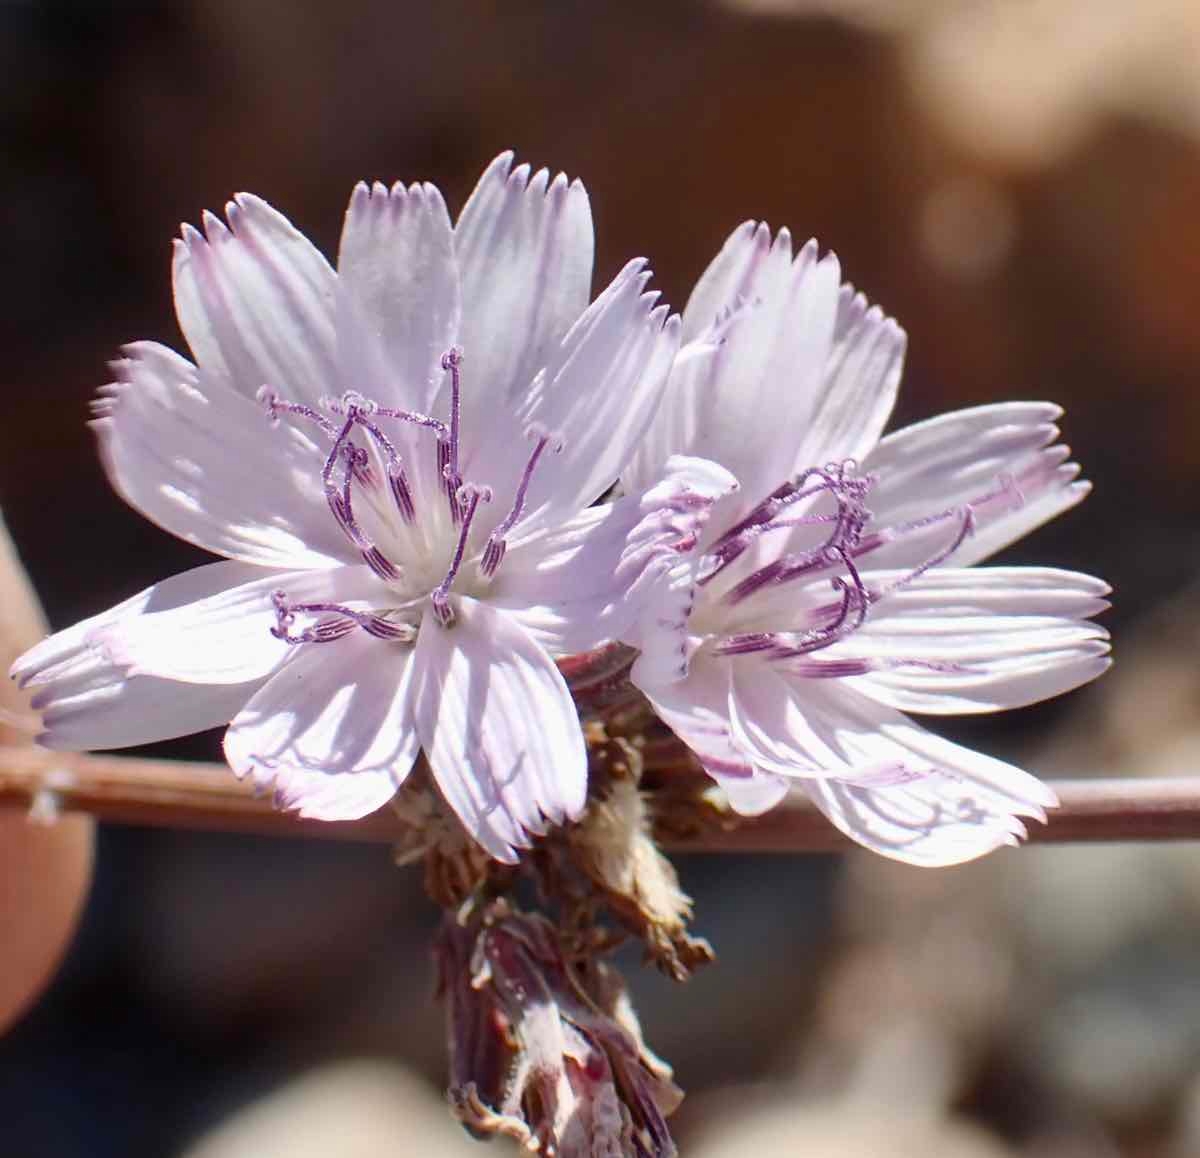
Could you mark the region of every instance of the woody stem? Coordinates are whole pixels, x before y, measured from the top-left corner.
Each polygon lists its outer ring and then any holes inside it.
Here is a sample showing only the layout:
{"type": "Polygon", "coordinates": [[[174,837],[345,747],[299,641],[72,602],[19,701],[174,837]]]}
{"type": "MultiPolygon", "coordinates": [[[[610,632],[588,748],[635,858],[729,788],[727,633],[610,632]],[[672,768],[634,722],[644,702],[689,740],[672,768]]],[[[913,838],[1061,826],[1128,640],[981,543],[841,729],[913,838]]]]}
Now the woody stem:
{"type": "MultiPolygon", "coordinates": [[[[28,811],[33,820],[49,820],[60,813],[83,812],[107,822],[155,827],[227,831],[267,836],[299,836],[358,841],[397,842],[405,833],[404,823],[387,808],[359,821],[334,823],[306,820],[275,810],[268,798],[255,797],[252,785],[238,781],[224,765],[44,751],[30,746],[0,745],[0,807],[28,811]]],[[[1127,840],[1148,841],[1200,839],[1200,775],[1176,778],[1074,779],[1049,782],[1062,803],[1045,826],[1030,824],[1030,841],[1038,843],[1071,843],[1127,840]]],[[[660,806],[658,838],[666,849],[690,852],[765,852],[791,854],[840,851],[852,847],[805,798],[797,793],[760,818],[744,819],[716,812],[699,812],[682,822],[660,806]]],[[[663,771],[668,763],[681,778],[691,774],[685,755],[667,743],[659,746],[652,762],[663,771]]]]}

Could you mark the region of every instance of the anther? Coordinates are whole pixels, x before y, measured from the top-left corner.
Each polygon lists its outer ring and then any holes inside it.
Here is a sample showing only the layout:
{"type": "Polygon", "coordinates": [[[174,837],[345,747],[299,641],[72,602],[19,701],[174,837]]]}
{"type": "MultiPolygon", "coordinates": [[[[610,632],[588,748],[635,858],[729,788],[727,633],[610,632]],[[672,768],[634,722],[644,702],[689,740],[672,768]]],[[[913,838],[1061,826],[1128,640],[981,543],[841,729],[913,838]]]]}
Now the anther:
{"type": "Polygon", "coordinates": [[[458,541],[447,574],[429,596],[434,612],[442,626],[449,627],[454,621],[453,610],[449,603],[449,592],[463,560],[472,522],[480,502],[490,502],[493,496],[490,488],[464,483],[459,487],[454,496],[455,505],[461,512],[458,541]]]}
{"type": "MultiPolygon", "coordinates": [[[[347,402],[348,411],[373,440],[386,460],[389,488],[402,518],[411,524],[415,519],[415,509],[401,458],[395,446],[378,425],[367,417],[379,411],[373,402],[367,410],[360,408],[357,402],[347,402]]],[[[360,399],[359,395],[346,394],[343,400],[360,399]]],[[[365,462],[368,458],[364,449],[361,453],[365,462]]]]}
{"type": "Polygon", "coordinates": [[[831,620],[820,626],[804,632],[748,633],[729,637],[718,646],[717,654],[738,655],[766,651],[770,660],[783,660],[806,656],[854,633],[865,621],[871,602],[871,598],[850,556],[844,549],[838,548],[836,554],[846,569],[849,579],[837,576],[831,580],[833,588],[841,597],[831,620]]]}
{"type": "MultiPolygon", "coordinates": [[[[698,581],[702,585],[706,584],[743,554],[754,539],[767,532],[796,526],[831,524],[833,529],[824,544],[803,555],[807,558],[819,558],[826,548],[841,545],[855,546],[870,516],[863,502],[875,481],[874,476],[852,477],[856,461],[849,459],[804,471],[793,480],[783,484],[716,541],[708,554],[707,566],[698,581]],[[823,494],[831,494],[837,505],[836,514],[779,518],[781,512],[804,500],[823,494]],[[810,486],[804,485],[814,478],[818,481],[810,486]]],[[[752,591],[762,584],[751,584],[752,591]]]]}
{"type": "Polygon", "coordinates": [[[376,613],[358,611],[345,605],[331,602],[291,603],[282,589],[277,589],[271,596],[276,616],[276,625],[269,629],[272,635],[289,644],[332,642],[346,636],[357,627],[376,638],[391,641],[412,642],[416,636],[416,629],[411,624],[390,620],[376,613]],[[329,616],[300,631],[293,631],[296,614],[329,616]]]}
{"type": "Polygon", "coordinates": [[[357,480],[360,484],[370,484],[369,456],[366,450],[350,441],[350,436],[355,426],[364,421],[354,408],[350,407],[343,424],[335,437],[322,469],[322,480],[328,505],[339,526],[362,555],[368,566],[385,581],[393,581],[400,577],[398,570],[377,548],[359,526],[354,515],[351,490],[353,481],[357,480]],[[334,477],[339,460],[345,463],[340,489],[334,477]]]}
{"type": "Polygon", "coordinates": [[[506,550],[506,536],[523,515],[528,491],[536,467],[547,446],[553,444],[554,453],[562,452],[563,442],[561,435],[553,434],[540,424],[533,424],[526,435],[537,440],[527,462],[517,488],[511,508],[507,515],[490,533],[480,564],[480,570],[485,577],[492,577],[503,560],[506,550]]]}
{"type": "Polygon", "coordinates": [[[269,629],[272,636],[291,645],[320,642],[330,642],[343,637],[355,628],[355,623],[351,618],[340,615],[336,617],[319,620],[316,624],[299,631],[292,630],[297,612],[316,613],[334,609],[334,605],[316,604],[307,605],[289,603],[285,591],[275,590],[271,596],[275,611],[277,624],[269,629]]]}
{"type": "Polygon", "coordinates": [[[715,649],[716,654],[726,656],[744,655],[774,650],[779,644],[780,637],[777,633],[767,632],[751,632],[734,634],[725,638],[715,649]]]}

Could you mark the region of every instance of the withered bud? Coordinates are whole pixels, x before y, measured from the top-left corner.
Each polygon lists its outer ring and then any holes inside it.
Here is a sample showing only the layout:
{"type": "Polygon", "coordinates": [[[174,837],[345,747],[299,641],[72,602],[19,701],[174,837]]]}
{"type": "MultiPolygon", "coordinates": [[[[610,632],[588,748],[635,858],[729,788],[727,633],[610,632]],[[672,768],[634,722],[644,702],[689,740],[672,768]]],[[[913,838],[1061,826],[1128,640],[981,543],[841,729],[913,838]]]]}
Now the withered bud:
{"type": "Polygon", "coordinates": [[[568,962],[554,926],[542,916],[515,912],[505,901],[494,901],[482,912],[461,920],[447,914],[436,947],[442,997],[446,1002],[451,1064],[450,1103],[455,1114],[473,1134],[509,1136],[545,1158],[669,1158],[677,1153],[664,1121],[683,1098],[666,1065],[646,1049],[617,973],[600,960],[568,962]]]}
{"type": "Polygon", "coordinates": [[[620,737],[591,744],[594,778],[605,786],[600,797],[592,801],[585,816],[567,835],[573,858],[624,925],[637,933],[660,970],[682,982],[698,967],[711,962],[714,953],[706,940],[691,936],[687,928],[692,915],[692,899],[681,889],[676,871],[659,849],[652,834],[646,799],[639,787],[640,756],[636,748],[620,737]]]}

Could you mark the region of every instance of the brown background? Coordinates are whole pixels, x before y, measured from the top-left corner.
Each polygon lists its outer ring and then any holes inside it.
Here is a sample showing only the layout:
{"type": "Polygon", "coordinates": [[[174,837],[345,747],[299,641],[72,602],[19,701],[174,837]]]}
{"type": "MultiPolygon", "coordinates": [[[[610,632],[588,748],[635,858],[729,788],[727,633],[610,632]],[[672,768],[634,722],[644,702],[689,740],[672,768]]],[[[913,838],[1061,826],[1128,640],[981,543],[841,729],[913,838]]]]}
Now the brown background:
{"type": "MultiPolygon", "coordinates": [[[[585,179],[598,227],[598,283],[636,253],[648,255],[667,299],[676,305],[734,224],[758,216],[834,247],[850,279],[904,323],[911,343],[900,421],[983,401],[1046,396],[1066,406],[1065,433],[1097,489],[1084,507],[1010,552],[1010,558],[1084,568],[1107,576],[1119,592],[1109,626],[1128,630],[1137,679],[953,733],[1049,771],[1138,773],[1195,726],[1189,588],[1200,558],[1197,523],[1200,230],[1200,90],[1187,67],[1200,36],[1194,5],[1012,2],[557,2],[325,3],[320,0],[197,0],[169,5],[13,3],[0,6],[0,325],[4,379],[0,503],[55,626],[63,626],[201,558],[127,510],[106,485],[84,423],[87,403],[121,342],[146,337],[179,344],[170,304],[169,241],[178,226],[244,188],[267,197],[331,254],[350,187],[360,177],[432,179],[458,207],[484,164],[502,148],[585,179]]],[[[1187,851],[1034,852],[961,872],[922,874],[857,860],[691,860],[682,869],[722,961],[683,993],[648,977],[638,993],[649,1036],[693,1094],[678,1119],[687,1152],[740,1145],[781,1106],[796,1112],[778,1153],[852,1152],[856,1131],[884,1123],[862,1153],[971,1154],[948,1122],[973,1120],[988,1154],[1182,1156],[1200,1135],[1200,996],[1194,994],[1196,862],[1187,851]],[[728,1087],[751,1080],[764,1108],[739,1125],[728,1087]],[[932,1122],[932,1141],[898,1141],[911,1122],[932,1122]]],[[[109,830],[101,841],[96,889],[76,948],[51,996],[0,1045],[0,1154],[55,1158],[173,1155],[194,1135],[310,1066],[364,1054],[400,1060],[435,1082],[443,1062],[423,945],[433,918],[413,875],[392,871],[383,852],[109,830]]],[[[162,748],[176,754],[215,755],[214,736],[162,748]]]]}

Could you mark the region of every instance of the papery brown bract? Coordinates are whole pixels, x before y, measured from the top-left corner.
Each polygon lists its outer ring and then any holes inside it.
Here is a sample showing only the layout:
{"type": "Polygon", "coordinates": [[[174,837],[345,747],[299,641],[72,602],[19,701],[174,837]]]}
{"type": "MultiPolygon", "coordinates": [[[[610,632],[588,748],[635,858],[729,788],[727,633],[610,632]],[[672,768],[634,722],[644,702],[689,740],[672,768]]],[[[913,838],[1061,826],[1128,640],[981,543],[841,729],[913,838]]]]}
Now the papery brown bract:
{"type": "Polygon", "coordinates": [[[664,1120],[683,1099],[668,1067],[646,1049],[619,978],[609,965],[593,960],[568,961],[554,926],[543,916],[517,912],[504,901],[496,901],[479,916],[446,917],[437,946],[441,995],[446,1000],[451,1063],[450,1101],[455,1114],[474,1134],[508,1136],[548,1158],[669,1158],[677,1153],[664,1120]]]}

